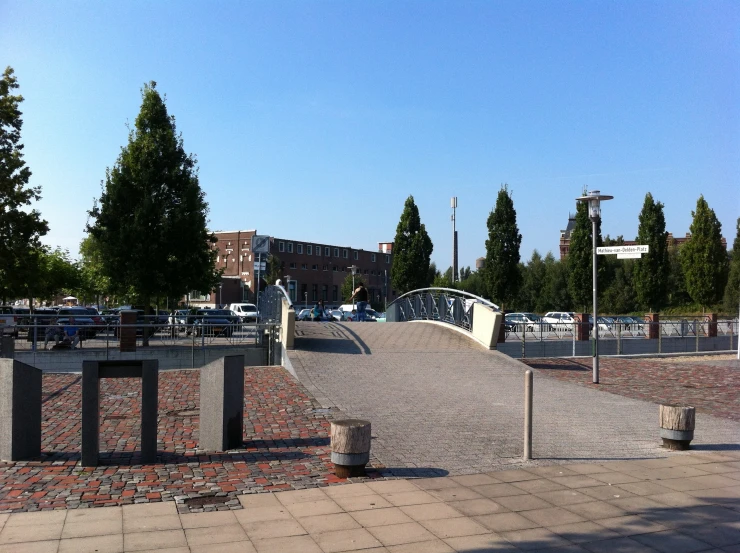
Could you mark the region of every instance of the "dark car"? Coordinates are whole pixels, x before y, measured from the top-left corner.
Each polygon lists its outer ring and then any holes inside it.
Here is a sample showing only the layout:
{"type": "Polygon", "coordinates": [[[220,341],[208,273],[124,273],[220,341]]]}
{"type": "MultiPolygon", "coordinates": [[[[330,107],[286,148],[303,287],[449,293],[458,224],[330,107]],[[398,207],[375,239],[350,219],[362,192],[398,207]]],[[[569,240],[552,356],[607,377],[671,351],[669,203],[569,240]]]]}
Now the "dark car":
{"type": "Polygon", "coordinates": [[[63,307],[58,310],[56,324],[59,326],[66,326],[71,324],[70,319],[74,318],[74,326],[79,328],[80,336],[85,339],[94,337],[97,334],[98,328],[94,320],[86,308],[82,307],[63,307]]]}
{"type": "Polygon", "coordinates": [[[216,309],[203,309],[196,312],[194,324],[194,330],[197,336],[205,335],[208,336],[223,336],[228,337],[232,336],[240,321],[238,316],[232,310],[216,309]]]}
{"type": "Polygon", "coordinates": [[[120,331],[120,311],[125,310],[132,310],[136,312],[136,336],[144,336],[145,332],[148,337],[153,336],[157,330],[155,319],[152,317],[146,317],[144,311],[140,309],[132,309],[128,307],[123,308],[119,308],[119,315],[114,328],[114,336],[118,338],[120,331]]]}

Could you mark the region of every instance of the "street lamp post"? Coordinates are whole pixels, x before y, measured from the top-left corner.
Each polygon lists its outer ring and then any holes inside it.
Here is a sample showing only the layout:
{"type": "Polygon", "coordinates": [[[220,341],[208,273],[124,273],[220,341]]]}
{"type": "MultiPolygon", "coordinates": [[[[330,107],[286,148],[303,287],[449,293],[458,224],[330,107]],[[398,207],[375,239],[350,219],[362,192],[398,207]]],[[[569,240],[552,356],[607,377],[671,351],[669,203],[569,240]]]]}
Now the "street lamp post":
{"type": "Polygon", "coordinates": [[[613,199],[613,196],[601,195],[599,190],[593,190],[578,198],[577,201],[587,202],[589,210],[589,217],[592,223],[592,243],[593,251],[592,255],[593,277],[593,318],[594,346],[593,369],[593,383],[599,383],[599,353],[598,349],[599,345],[599,331],[597,315],[598,311],[597,286],[597,227],[601,217],[601,213],[600,202],[613,199]]]}
{"type": "MultiPolygon", "coordinates": [[[[351,271],[352,275],[352,289],[354,295],[355,288],[355,275],[358,268],[358,267],[353,264],[352,266],[348,267],[351,271]]],[[[353,311],[355,311],[355,303],[354,296],[352,298],[352,303],[353,311]]]]}

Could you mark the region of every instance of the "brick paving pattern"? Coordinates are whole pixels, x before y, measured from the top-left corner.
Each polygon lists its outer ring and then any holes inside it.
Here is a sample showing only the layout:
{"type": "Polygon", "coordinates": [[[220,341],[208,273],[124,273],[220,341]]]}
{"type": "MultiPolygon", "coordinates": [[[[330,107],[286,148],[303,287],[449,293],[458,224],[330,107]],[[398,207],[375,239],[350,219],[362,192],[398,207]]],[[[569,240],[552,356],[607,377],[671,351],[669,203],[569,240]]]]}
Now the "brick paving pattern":
{"type": "MultiPolygon", "coordinates": [[[[347,415],[371,420],[373,427],[373,451],[385,468],[384,475],[421,476],[473,473],[504,469],[522,465],[523,439],[523,388],[526,365],[497,352],[485,350],[467,337],[445,326],[423,323],[297,323],[296,349],[288,354],[301,382],[319,402],[347,415]]],[[[545,371],[538,370],[535,376],[533,454],[538,464],[634,458],[663,457],[670,454],[660,447],[657,402],[664,397],[658,392],[651,396],[647,381],[641,395],[628,396],[602,393],[609,387],[580,386],[573,382],[544,377],[545,371]]],[[[694,446],[705,449],[728,449],[740,442],[740,422],[726,415],[735,409],[739,383],[726,368],[706,368],[703,376],[718,387],[677,387],[672,399],[683,402],[698,396],[722,399],[706,402],[707,410],[699,415],[694,446]]],[[[611,372],[606,370],[602,379],[605,384],[611,382],[611,372]]],[[[697,384],[686,375],[685,386],[697,384]]],[[[585,379],[585,372],[578,372],[573,378],[585,379]]]]}
{"type": "Polygon", "coordinates": [[[143,466],[139,464],[140,379],[101,379],[101,465],[91,470],[79,466],[81,429],[81,376],[77,374],[44,374],[43,379],[42,432],[42,458],[38,460],[0,464],[0,512],[98,506],[169,500],[206,494],[228,496],[229,502],[209,509],[239,507],[236,496],[246,491],[255,492],[282,489],[300,489],[339,481],[332,473],[328,435],[330,415],[315,412],[316,405],[301,386],[280,367],[251,367],[245,370],[245,449],[210,455],[198,449],[199,371],[160,372],[159,383],[158,464],[143,466]]]}
{"type": "Polygon", "coordinates": [[[523,361],[541,375],[622,396],[644,400],[660,404],[682,404],[694,406],[698,412],[740,421],[740,363],[736,360],[716,360],[712,358],[694,357],[675,360],[664,358],[658,360],[605,357],[599,360],[599,384],[592,384],[592,358],[573,358],[527,359],[523,361]]]}

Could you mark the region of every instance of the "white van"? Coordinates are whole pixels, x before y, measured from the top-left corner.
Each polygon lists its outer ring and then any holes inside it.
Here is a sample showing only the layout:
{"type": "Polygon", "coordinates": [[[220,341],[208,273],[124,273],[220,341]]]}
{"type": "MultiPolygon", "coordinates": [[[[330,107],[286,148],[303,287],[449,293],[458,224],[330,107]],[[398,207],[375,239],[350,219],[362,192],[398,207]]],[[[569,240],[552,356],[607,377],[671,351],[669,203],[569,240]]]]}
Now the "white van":
{"type": "Polygon", "coordinates": [[[242,323],[257,322],[260,317],[255,304],[247,303],[232,303],[227,307],[239,317],[242,323]]]}

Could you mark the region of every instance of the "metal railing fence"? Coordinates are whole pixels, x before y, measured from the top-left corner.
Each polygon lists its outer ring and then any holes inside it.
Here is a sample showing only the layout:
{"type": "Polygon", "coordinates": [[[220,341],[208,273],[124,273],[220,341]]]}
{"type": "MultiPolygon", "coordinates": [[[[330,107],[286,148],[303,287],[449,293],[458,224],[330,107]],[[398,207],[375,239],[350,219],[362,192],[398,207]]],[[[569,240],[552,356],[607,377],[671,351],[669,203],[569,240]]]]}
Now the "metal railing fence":
{"type": "Polygon", "coordinates": [[[411,291],[401,296],[386,307],[386,320],[390,322],[399,322],[419,320],[437,321],[454,325],[470,332],[473,327],[473,306],[478,302],[500,312],[499,306],[485,299],[463,291],[445,288],[426,288],[411,291]]]}

